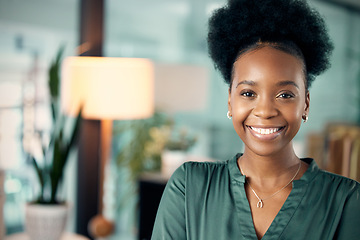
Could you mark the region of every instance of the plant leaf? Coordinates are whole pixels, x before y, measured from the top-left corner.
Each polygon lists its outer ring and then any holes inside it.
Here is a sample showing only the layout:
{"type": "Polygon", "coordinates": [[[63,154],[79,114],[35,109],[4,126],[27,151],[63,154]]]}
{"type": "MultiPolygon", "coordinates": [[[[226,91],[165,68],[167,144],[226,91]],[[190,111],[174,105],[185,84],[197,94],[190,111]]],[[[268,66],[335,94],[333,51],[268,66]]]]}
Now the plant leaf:
{"type": "Polygon", "coordinates": [[[36,159],[32,156],[30,156],[32,161],[32,163],[36,171],[39,181],[41,190],[40,195],[38,201],[43,201],[44,199],[44,190],[45,186],[44,175],[44,169],[41,169],[38,165],[36,159]]]}
{"type": "Polygon", "coordinates": [[[51,104],[53,120],[55,121],[57,117],[58,109],[58,102],[60,90],[59,91],[60,85],[60,76],[59,74],[61,66],[61,61],[65,46],[61,46],[57,53],[57,55],[55,59],[51,64],[48,73],[49,80],[48,82],[51,98],[51,104]]]}

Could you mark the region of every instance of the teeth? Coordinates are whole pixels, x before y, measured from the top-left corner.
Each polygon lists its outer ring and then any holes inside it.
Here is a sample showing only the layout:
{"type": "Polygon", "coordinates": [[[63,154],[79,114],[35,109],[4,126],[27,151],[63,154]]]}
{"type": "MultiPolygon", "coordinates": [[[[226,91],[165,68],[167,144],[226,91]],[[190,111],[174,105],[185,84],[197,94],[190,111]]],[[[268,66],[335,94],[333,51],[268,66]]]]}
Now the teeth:
{"type": "Polygon", "coordinates": [[[251,129],[260,134],[265,135],[271,134],[280,130],[280,128],[257,128],[251,127],[251,129]]]}

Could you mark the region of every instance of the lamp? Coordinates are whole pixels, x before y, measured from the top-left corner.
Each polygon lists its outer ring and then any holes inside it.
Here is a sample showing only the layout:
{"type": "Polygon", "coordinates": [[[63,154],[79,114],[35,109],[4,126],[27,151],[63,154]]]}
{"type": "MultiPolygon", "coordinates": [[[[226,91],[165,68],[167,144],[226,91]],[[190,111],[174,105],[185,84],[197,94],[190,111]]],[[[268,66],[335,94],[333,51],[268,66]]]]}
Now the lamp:
{"type": "Polygon", "coordinates": [[[207,105],[207,97],[209,89],[209,74],[206,67],[193,65],[156,63],[155,68],[155,104],[157,108],[167,113],[185,112],[196,111],[200,111],[205,109],[207,105]]]}
{"type": "Polygon", "coordinates": [[[63,61],[62,82],[62,110],[69,115],[76,116],[80,106],[83,102],[83,117],[89,119],[137,119],[150,117],[153,113],[153,65],[148,59],[124,58],[96,57],[68,57],[63,61]]]}
{"type": "MultiPolygon", "coordinates": [[[[82,107],[82,116],[87,119],[97,119],[101,120],[101,137],[100,141],[101,157],[100,161],[99,210],[100,215],[103,207],[102,202],[104,178],[104,171],[110,151],[112,130],[112,120],[138,119],[150,117],[154,111],[154,99],[153,66],[152,62],[146,59],[128,58],[92,57],[68,57],[63,61],[61,88],[61,104],[63,112],[74,117],[79,111],[81,105],[82,107]]],[[[93,229],[92,234],[98,236],[103,236],[100,229],[93,229]]]]}

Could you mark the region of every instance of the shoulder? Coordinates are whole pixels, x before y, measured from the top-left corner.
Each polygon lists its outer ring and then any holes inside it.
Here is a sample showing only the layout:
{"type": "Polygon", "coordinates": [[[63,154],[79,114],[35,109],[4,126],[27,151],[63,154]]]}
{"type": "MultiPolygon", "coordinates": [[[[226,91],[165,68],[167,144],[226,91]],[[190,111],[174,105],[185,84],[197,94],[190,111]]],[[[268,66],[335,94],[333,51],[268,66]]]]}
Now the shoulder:
{"type": "Polygon", "coordinates": [[[200,174],[200,175],[208,173],[210,173],[227,170],[228,168],[228,164],[229,160],[225,160],[227,161],[219,161],[205,162],[201,162],[189,161],[182,164],[174,173],[171,178],[179,178],[184,177],[189,174],[191,175],[196,174],[194,175],[200,174]]]}
{"type": "Polygon", "coordinates": [[[360,187],[360,183],[352,179],[333,173],[323,170],[319,169],[319,177],[321,177],[324,181],[335,184],[339,184],[345,187],[347,186],[348,187],[352,189],[353,188],[358,188],[360,187]]]}
{"type": "Polygon", "coordinates": [[[192,161],[183,163],[178,169],[174,172],[169,181],[170,184],[174,184],[181,185],[185,188],[186,182],[191,183],[195,182],[199,185],[204,182],[210,183],[211,182],[224,177],[224,176],[228,175],[228,164],[229,160],[225,161],[203,162],[194,162],[192,161]]]}
{"type": "Polygon", "coordinates": [[[357,239],[360,233],[360,229],[358,226],[360,219],[360,185],[357,181],[335,174],[324,171],[321,171],[321,176],[331,182],[332,190],[336,193],[333,198],[331,194],[326,195],[327,202],[334,204],[334,211],[336,208],[336,216],[333,221],[336,225],[335,239],[357,239]]]}
{"type": "Polygon", "coordinates": [[[319,170],[318,176],[317,177],[321,184],[325,187],[330,188],[337,192],[339,194],[344,196],[345,197],[349,197],[355,194],[359,195],[360,191],[360,183],[354,180],[334,173],[328,172],[324,170],[319,170]]]}
{"type": "Polygon", "coordinates": [[[305,182],[309,182],[310,186],[317,188],[318,186],[322,191],[331,189],[339,194],[344,193],[348,194],[360,189],[360,183],[352,179],[321,169],[318,166],[314,159],[310,158],[302,158],[303,161],[309,165],[307,170],[303,177],[304,177],[305,182]]]}
{"type": "Polygon", "coordinates": [[[214,171],[223,169],[227,167],[229,160],[225,160],[227,161],[210,161],[198,162],[192,161],[186,162],[182,165],[189,171],[214,171]]]}
{"type": "Polygon", "coordinates": [[[203,162],[194,162],[192,161],[184,163],[181,168],[185,171],[186,175],[186,177],[195,178],[193,177],[199,178],[199,177],[203,178],[203,177],[212,175],[217,174],[221,174],[228,171],[228,162],[230,161],[226,161],[203,162]]]}

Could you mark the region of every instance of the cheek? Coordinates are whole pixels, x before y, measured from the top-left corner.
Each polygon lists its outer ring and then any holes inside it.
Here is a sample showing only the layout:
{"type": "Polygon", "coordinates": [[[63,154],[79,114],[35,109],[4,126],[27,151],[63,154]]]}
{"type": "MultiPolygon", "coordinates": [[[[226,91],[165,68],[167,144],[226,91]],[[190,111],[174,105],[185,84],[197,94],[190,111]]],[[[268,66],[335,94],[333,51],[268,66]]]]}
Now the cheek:
{"type": "Polygon", "coordinates": [[[304,108],[303,104],[299,104],[301,105],[290,107],[291,108],[287,109],[286,120],[287,121],[290,128],[294,130],[298,131],[300,127],[302,122],[303,108],[304,108]]]}
{"type": "Polygon", "coordinates": [[[297,109],[296,114],[296,116],[295,117],[301,120],[305,110],[306,106],[305,99],[304,99],[302,100],[301,100],[296,109],[297,109]]]}
{"type": "Polygon", "coordinates": [[[293,107],[288,109],[288,114],[287,114],[289,118],[290,119],[294,121],[298,121],[302,117],[303,111],[301,111],[301,107],[293,107]]]}
{"type": "Polygon", "coordinates": [[[252,107],[250,103],[245,104],[238,101],[234,102],[231,104],[232,108],[232,122],[235,130],[240,136],[243,131],[244,131],[244,123],[251,113],[251,109],[252,107]]]}
{"type": "Polygon", "coordinates": [[[239,106],[235,106],[232,113],[235,118],[240,118],[238,119],[245,118],[249,114],[250,110],[244,107],[239,106]]]}
{"type": "Polygon", "coordinates": [[[233,99],[235,98],[234,96],[231,100],[231,108],[234,121],[235,120],[240,121],[244,119],[248,116],[251,111],[251,104],[242,102],[237,99],[233,99]]]}

